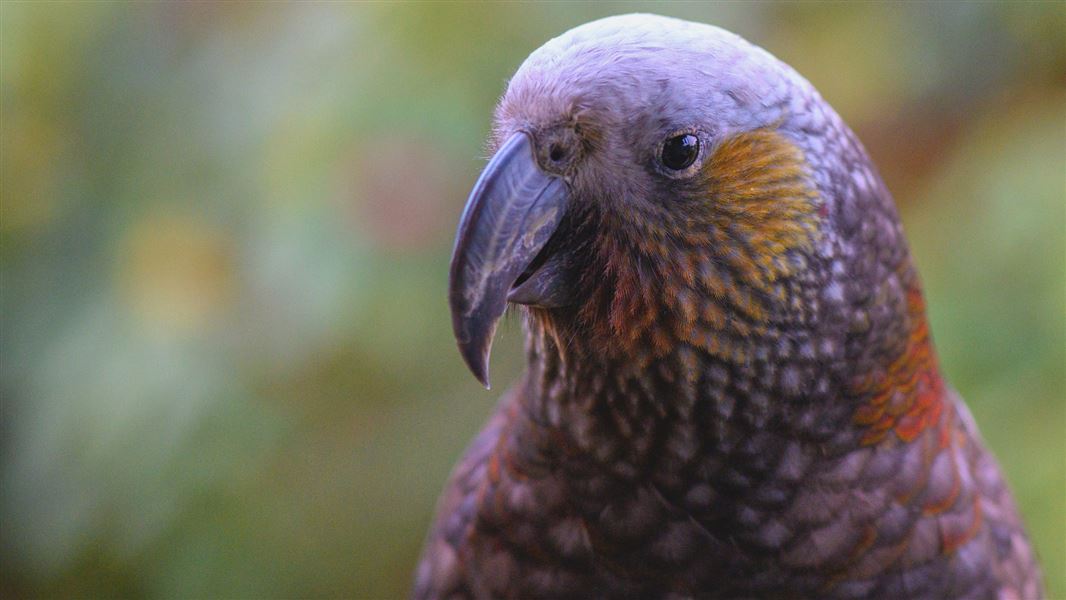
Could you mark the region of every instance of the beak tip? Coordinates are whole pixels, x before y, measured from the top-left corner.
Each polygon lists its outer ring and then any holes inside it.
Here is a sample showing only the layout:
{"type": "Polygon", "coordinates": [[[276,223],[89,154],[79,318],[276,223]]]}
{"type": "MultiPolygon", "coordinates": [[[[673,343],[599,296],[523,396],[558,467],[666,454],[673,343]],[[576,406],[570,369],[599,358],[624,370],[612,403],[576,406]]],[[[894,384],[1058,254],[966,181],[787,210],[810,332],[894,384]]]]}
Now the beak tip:
{"type": "MultiPolygon", "coordinates": [[[[484,343],[480,344],[464,344],[460,341],[459,348],[463,359],[470,371],[474,376],[486,389],[490,389],[489,372],[489,344],[484,343]]],[[[491,341],[491,336],[487,338],[491,341]]]]}
{"type": "Polygon", "coordinates": [[[471,370],[473,374],[478,381],[487,390],[491,389],[488,368],[488,357],[486,356],[484,360],[478,365],[471,365],[471,370]]]}

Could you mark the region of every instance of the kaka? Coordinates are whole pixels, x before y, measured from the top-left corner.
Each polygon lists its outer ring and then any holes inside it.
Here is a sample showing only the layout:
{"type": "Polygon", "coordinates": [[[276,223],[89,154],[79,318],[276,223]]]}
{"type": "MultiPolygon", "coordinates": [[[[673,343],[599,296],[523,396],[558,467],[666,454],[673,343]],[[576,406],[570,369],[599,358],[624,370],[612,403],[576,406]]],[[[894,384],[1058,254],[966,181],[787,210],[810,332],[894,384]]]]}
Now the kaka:
{"type": "Polygon", "coordinates": [[[570,30],[536,50],[514,74],[496,111],[492,158],[476,184],[461,217],[451,266],[449,298],[459,350],[476,377],[487,386],[489,347],[507,304],[517,305],[526,331],[527,369],[472,444],[448,483],[416,574],[415,598],[1034,598],[1043,594],[1039,569],[1004,478],[965,405],[938,369],[921,288],[892,199],[858,139],[804,78],[768,53],[719,28],[650,15],[605,18],[570,30]]]}

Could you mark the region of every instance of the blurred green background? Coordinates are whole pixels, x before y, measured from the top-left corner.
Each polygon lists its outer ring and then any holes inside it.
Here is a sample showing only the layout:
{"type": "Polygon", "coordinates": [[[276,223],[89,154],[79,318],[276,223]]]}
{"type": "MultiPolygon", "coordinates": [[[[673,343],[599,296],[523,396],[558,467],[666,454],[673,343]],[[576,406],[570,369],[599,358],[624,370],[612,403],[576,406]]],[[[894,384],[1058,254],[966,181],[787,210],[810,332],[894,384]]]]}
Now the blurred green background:
{"type": "MultiPolygon", "coordinates": [[[[452,339],[445,295],[448,255],[458,213],[480,168],[492,107],[510,75],[528,53],[555,34],[599,16],[643,9],[719,24],[763,46],[808,76],[864,140],[899,202],[927,290],[936,338],[948,376],[967,399],[1017,493],[1054,597],[1066,597],[1066,428],[1064,380],[1066,313],[1066,4],[452,4],[3,3],[0,7],[2,173],[0,335],[1,595],[8,597],[403,597],[435,502],[451,466],[491,409],[500,390],[484,392],[462,365],[452,339]]],[[[521,370],[520,329],[511,322],[497,340],[492,379],[507,383],[521,370]]]]}

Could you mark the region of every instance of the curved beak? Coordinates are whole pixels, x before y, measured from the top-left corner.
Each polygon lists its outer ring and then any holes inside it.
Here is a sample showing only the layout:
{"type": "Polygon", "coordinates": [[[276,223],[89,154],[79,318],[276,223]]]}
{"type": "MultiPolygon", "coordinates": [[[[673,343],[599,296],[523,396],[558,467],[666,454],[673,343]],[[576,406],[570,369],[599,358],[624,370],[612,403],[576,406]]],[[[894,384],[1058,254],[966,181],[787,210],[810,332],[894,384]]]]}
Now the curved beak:
{"type": "Polygon", "coordinates": [[[561,178],[542,171],[536,161],[532,140],[528,134],[520,131],[507,140],[491,160],[475,184],[460,219],[450,269],[449,298],[454,331],[461,354],[476,378],[488,388],[488,364],[493,335],[506,307],[509,292],[547,243],[565,214],[568,202],[567,188],[561,178]]]}

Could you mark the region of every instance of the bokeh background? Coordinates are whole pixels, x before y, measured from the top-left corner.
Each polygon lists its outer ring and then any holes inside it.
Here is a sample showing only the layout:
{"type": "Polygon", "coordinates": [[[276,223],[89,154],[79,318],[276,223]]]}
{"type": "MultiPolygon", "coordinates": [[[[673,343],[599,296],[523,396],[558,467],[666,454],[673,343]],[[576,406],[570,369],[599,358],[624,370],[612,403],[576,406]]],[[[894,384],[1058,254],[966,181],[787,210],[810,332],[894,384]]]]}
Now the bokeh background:
{"type": "MultiPolygon", "coordinates": [[[[644,9],[719,24],[769,49],[811,79],[864,140],[898,200],[927,291],[935,335],[948,376],[966,397],[1009,476],[1044,565],[1052,597],[1066,598],[1066,341],[1066,10],[1062,3],[818,4],[535,4],[15,3],[0,3],[0,81],[2,149],[0,397],[0,595],[7,597],[403,597],[436,499],[454,461],[490,411],[500,390],[483,391],[463,366],[453,344],[445,297],[447,263],[457,215],[480,168],[492,108],[508,77],[527,54],[553,35],[598,16],[644,9]]],[[[493,364],[494,382],[511,381],[521,369],[520,329],[515,323],[502,327],[493,364]]]]}

